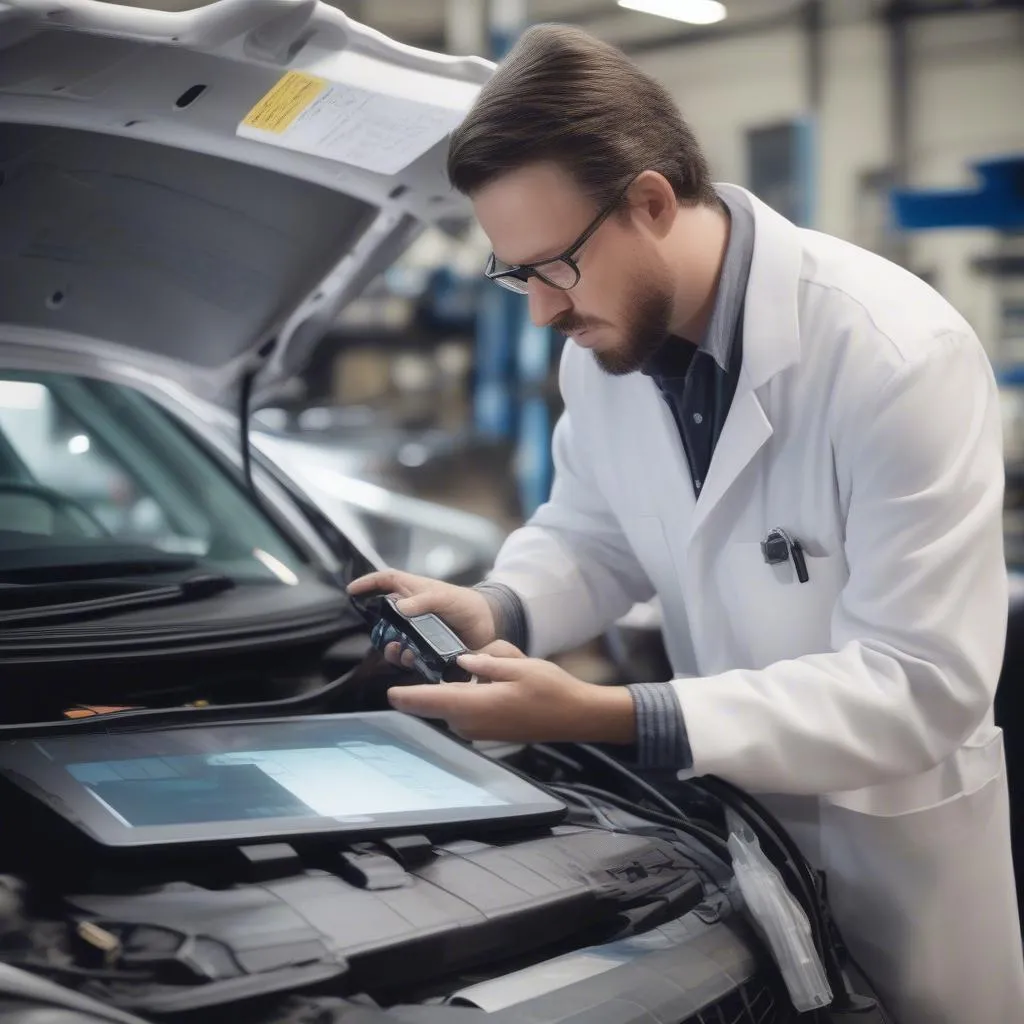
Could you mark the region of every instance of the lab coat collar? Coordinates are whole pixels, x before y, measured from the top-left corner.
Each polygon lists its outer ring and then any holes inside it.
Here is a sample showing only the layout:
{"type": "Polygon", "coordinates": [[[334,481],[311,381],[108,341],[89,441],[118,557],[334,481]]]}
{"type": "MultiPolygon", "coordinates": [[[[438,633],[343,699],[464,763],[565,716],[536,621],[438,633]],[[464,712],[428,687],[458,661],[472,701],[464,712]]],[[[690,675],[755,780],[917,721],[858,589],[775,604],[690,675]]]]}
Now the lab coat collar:
{"type": "MultiPolygon", "coordinates": [[[[798,291],[803,259],[799,228],[748,192],[755,219],[755,234],[753,254],[746,292],[743,343],[744,354],[740,386],[755,389],[760,387],[782,370],[797,363],[800,357],[800,339],[798,313],[798,291]]],[[[719,187],[737,189],[736,185],[719,187]]]]}
{"type": "Polygon", "coordinates": [[[757,395],[757,389],[800,359],[800,338],[798,320],[798,292],[802,261],[802,249],[798,228],[747,192],[754,211],[755,223],[754,248],[744,307],[743,362],[736,392],[691,521],[690,540],[694,539],[706,519],[772,434],[772,426],[757,395]]]}

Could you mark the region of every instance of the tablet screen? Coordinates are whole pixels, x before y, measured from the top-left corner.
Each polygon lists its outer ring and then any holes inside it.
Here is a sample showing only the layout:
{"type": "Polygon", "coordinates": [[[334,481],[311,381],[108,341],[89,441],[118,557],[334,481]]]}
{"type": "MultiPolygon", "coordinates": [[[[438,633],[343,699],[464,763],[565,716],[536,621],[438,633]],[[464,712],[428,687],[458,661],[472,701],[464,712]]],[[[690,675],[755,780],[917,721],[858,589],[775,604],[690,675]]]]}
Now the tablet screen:
{"type": "Polygon", "coordinates": [[[173,728],[157,731],[46,737],[0,744],[0,770],[18,785],[30,781],[29,791],[106,845],[130,845],[322,832],[426,827],[458,821],[501,821],[557,813],[563,806],[519,776],[417,720],[391,712],[173,728]]]}

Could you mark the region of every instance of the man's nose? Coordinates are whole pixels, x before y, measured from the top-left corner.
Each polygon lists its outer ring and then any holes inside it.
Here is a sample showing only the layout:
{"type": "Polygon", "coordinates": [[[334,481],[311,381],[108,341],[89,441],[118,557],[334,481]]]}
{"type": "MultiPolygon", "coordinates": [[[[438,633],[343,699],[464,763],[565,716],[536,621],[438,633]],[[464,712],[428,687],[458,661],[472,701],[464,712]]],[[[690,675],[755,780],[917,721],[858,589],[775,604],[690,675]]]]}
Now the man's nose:
{"type": "Polygon", "coordinates": [[[549,325],[552,321],[572,308],[572,302],[567,292],[549,285],[538,278],[532,276],[527,283],[527,291],[530,316],[532,321],[536,326],[541,327],[549,325]]]}

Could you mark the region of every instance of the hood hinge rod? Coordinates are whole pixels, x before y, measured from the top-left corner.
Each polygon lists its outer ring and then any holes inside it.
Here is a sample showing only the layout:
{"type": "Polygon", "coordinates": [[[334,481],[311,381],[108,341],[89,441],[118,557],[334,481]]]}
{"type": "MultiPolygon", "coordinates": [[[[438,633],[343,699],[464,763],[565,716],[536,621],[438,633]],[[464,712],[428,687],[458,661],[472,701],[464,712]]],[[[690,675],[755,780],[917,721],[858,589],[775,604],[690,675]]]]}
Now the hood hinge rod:
{"type": "Polygon", "coordinates": [[[242,461],[243,477],[247,488],[254,497],[258,497],[252,474],[252,458],[250,438],[250,410],[254,381],[277,346],[277,337],[269,339],[257,350],[240,380],[239,399],[240,450],[242,461]]]}

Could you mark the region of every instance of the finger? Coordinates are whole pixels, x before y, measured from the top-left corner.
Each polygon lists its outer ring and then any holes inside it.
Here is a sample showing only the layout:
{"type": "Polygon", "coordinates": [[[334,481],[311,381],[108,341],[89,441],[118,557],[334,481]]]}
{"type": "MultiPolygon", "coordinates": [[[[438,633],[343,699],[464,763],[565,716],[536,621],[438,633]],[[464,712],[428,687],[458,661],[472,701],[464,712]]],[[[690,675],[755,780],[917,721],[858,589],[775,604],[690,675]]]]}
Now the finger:
{"type": "Polygon", "coordinates": [[[484,655],[488,655],[498,658],[507,658],[522,659],[527,658],[527,655],[514,645],[504,640],[496,640],[474,653],[484,655]]]}
{"type": "Polygon", "coordinates": [[[404,648],[401,653],[400,659],[403,667],[410,669],[414,669],[416,659],[413,651],[408,648],[404,648]]]}
{"type": "Polygon", "coordinates": [[[431,613],[438,613],[443,610],[445,603],[444,595],[432,589],[410,596],[404,597],[396,603],[399,611],[405,616],[410,617],[431,613]]]}
{"type": "Polygon", "coordinates": [[[476,653],[462,656],[458,660],[459,666],[472,674],[496,681],[513,681],[523,678],[530,670],[530,664],[532,660],[524,656],[514,657],[496,657],[490,654],[476,653]]]}
{"type": "Polygon", "coordinates": [[[410,583],[416,578],[409,574],[396,570],[383,570],[378,572],[371,573],[352,581],[347,588],[348,593],[355,595],[374,593],[409,593],[410,583]]]}
{"type": "Polygon", "coordinates": [[[403,652],[401,644],[397,642],[392,642],[387,644],[384,651],[386,660],[392,664],[399,666],[402,664],[402,656],[403,652]]]}
{"type": "Polygon", "coordinates": [[[486,693],[487,687],[482,690],[472,683],[449,683],[444,686],[428,685],[418,685],[390,688],[387,694],[390,704],[397,710],[420,717],[445,719],[458,714],[475,699],[480,700],[480,693],[486,693]]]}

